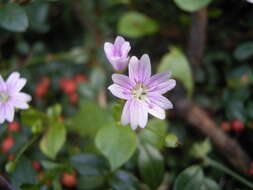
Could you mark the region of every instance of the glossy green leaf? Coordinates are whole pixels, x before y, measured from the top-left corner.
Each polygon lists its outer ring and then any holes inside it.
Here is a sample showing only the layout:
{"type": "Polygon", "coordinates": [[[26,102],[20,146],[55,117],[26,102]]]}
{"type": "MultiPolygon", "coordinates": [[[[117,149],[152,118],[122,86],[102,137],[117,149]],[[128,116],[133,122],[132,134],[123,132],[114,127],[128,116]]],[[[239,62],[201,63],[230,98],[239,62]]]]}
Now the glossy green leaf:
{"type": "Polygon", "coordinates": [[[79,190],[86,190],[101,189],[101,186],[104,184],[105,180],[104,176],[81,176],[78,178],[78,182],[77,186],[79,190]]]}
{"type": "Polygon", "coordinates": [[[179,174],[177,178],[176,179],[175,183],[173,187],[173,190],[201,190],[201,186],[204,179],[204,176],[202,168],[199,166],[192,166],[188,168],[187,168],[179,174]]]}
{"type": "Polygon", "coordinates": [[[23,9],[23,8],[16,4],[12,3],[8,3],[4,5],[1,5],[0,8],[0,26],[7,30],[15,32],[22,32],[26,30],[28,26],[28,19],[26,13],[23,9]]]}
{"type": "Polygon", "coordinates": [[[167,123],[165,120],[161,120],[153,118],[148,123],[145,129],[141,131],[139,135],[142,142],[144,143],[148,143],[157,148],[158,149],[159,149],[163,148],[165,144],[165,140],[167,128],[167,123]]]}
{"type": "Polygon", "coordinates": [[[221,189],[217,183],[211,179],[209,178],[205,178],[202,183],[200,190],[219,190],[221,189]]]}
{"type": "Polygon", "coordinates": [[[50,158],[53,159],[55,158],[57,154],[60,150],[65,142],[66,137],[66,133],[65,126],[64,127],[63,123],[53,123],[55,124],[51,124],[50,128],[48,130],[41,140],[40,143],[40,148],[42,152],[50,158]]]}
{"type": "Polygon", "coordinates": [[[114,126],[110,127],[105,127],[100,130],[99,131],[96,137],[95,142],[97,147],[102,153],[109,161],[112,170],[115,170],[129,160],[134,153],[136,149],[137,141],[135,132],[129,127],[123,126],[114,126]]]}
{"type": "Polygon", "coordinates": [[[75,155],[70,158],[71,159],[71,163],[75,169],[79,172],[80,175],[85,176],[95,176],[104,175],[109,168],[109,165],[107,161],[102,157],[94,154],[88,153],[81,153],[76,155],[75,155]]]}
{"type": "Polygon", "coordinates": [[[205,7],[210,3],[211,3],[212,0],[174,0],[175,4],[181,9],[188,12],[194,12],[200,9],[205,7]]]}
{"type": "Polygon", "coordinates": [[[155,21],[143,14],[138,12],[132,12],[134,11],[124,14],[120,19],[118,25],[118,33],[129,37],[136,38],[142,37],[148,35],[154,34],[158,29],[159,28],[157,23],[155,21]]]}
{"type": "Polygon", "coordinates": [[[25,8],[26,12],[29,19],[29,28],[37,32],[47,32],[49,28],[49,25],[45,23],[48,16],[49,10],[49,6],[47,2],[39,0],[29,3],[25,8]]]}
{"type": "Polygon", "coordinates": [[[137,178],[130,173],[122,170],[120,170],[115,173],[110,181],[110,184],[113,189],[114,190],[138,190],[140,189],[139,184],[137,178]]]}
{"type": "Polygon", "coordinates": [[[20,186],[24,184],[35,184],[36,182],[36,177],[35,179],[36,173],[32,165],[32,164],[31,160],[26,159],[28,158],[22,157],[19,161],[16,168],[13,173],[11,173],[10,177],[12,185],[14,186],[16,190],[21,190],[20,186]]]}
{"type": "Polygon", "coordinates": [[[188,95],[191,96],[193,91],[194,85],[193,77],[192,76],[192,72],[188,61],[186,57],[178,48],[174,47],[172,47],[170,52],[166,54],[162,57],[162,59],[158,68],[158,72],[168,71],[168,70],[172,72],[172,78],[178,79],[179,80],[183,83],[186,88],[188,92],[188,95]]]}
{"type": "Polygon", "coordinates": [[[145,145],[140,145],[139,150],[140,151],[138,157],[138,165],[142,180],[152,189],[156,189],[161,183],[163,181],[164,171],[164,161],[162,156],[158,150],[151,145],[147,144],[143,144],[145,145]]]}
{"type": "Polygon", "coordinates": [[[253,56],[253,42],[246,42],[242,44],[241,44],[236,48],[234,52],[234,56],[237,60],[242,61],[247,59],[253,56]]]}
{"type": "Polygon", "coordinates": [[[106,126],[111,126],[113,123],[113,119],[111,115],[108,111],[108,110],[102,108],[96,104],[94,103],[86,101],[82,103],[80,107],[80,111],[73,117],[69,120],[68,121],[68,126],[70,130],[77,132],[81,135],[95,135],[99,129],[100,129],[106,126]]]}

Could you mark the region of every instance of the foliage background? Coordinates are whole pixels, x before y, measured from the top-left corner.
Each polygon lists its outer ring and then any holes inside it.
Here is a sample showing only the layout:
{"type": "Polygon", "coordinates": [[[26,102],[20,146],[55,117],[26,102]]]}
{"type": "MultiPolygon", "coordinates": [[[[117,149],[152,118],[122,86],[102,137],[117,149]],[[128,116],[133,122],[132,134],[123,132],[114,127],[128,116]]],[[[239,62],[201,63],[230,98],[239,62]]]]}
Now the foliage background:
{"type": "Polygon", "coordinates": [[[33,96],[32,106],[30,110],[20,112],[15,118],[21,128],[13,130],[5,123],[0,129],[2,148],[0,162],[2,174],[17,190],[106,189],[122,190],[147,189],[199,190],[238,189],[252,189],[252,180],[253,168],[250,164],[250,160],[253,156],[252,148],[253,142],[253,104],[252,97],[253,69],[251,64],[253,52],[253,5],[245,1],[205,0],[161,0],[157,1],[147,0],[47,0],[0,0],[0,72],[5,77],[13,71],[19,71],[28,81],[25,91],[33,96]],[[117,35],[121,35],[130,41],[132,47],[131,54],[139,57],[146,52],[150,55],[154,71],[173,70],[173,77],[178,80],[177,88],[167,95],[174,102],[175,110],[168,112],[166,121],[160,121],[152,118],[145,130],[134,132],[129,128],[120,126],[119,119],[123,102],[115,103],[116,99],[111,96],[105,88],[111,83],[112,68],[106,59],[103,50],[104,41],[113,41],[117,35]],[[73,96],[66,92],[66,87],[75,88],[71,82],[66,82],[66,79],[72,80],[78,75],[84,77],[78,85],[73,96]],[[74,185],[65,184],[63,177],[66,172],[74,176],[74,185]],[[34,160],[39,164],[39,168],[34,167],[34,160]],[[6,140],[11,144],[6,150],[6,140]],[[240,176],[234,175],[233,171],[237,172],[240,176]],[[41,84],[48,83],[45,87],[41,84]]]}

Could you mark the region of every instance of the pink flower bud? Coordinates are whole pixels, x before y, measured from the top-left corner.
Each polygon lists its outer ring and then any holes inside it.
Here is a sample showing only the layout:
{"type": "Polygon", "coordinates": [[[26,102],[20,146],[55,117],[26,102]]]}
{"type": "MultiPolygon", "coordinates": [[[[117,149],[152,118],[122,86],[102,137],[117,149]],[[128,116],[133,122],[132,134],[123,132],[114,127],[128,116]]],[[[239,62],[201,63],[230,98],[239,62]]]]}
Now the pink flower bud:
{"type": "Polygon", "coordinates": [[[115,70],[118,71],[123,71],[126,67],[127,66],[129,61],[129,57],[128,54],[131,48],[129,42],[124,39],[123,37],[119,36],[115,39],[115,40],[114,44],[107,42],[104,45],[104,50],[107,58],[112,65],[115,70]]]}

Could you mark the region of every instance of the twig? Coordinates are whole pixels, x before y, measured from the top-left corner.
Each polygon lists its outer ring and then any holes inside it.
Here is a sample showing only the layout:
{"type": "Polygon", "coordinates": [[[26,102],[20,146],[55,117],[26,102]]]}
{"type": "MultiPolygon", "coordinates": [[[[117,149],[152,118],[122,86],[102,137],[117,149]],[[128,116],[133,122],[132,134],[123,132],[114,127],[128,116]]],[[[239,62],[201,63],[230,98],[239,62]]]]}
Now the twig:
{"type": "Polygon", "coordinates": [[[205,8],[202,9],[197,11],[192,14],[192,21],[189,36],[187,52],[189,59],[190,62],[194,68],[201,64],[205,47],[206,37],[206,30],[208,21],[207,16],[207,9],[205,8]]]}
{"type": "Polygon", "coordinates": [[[248,169],[250,162],[250,160],[248,156],[236,141],[230,137],[219,128],[218,128],[213,120],[208,116],[207,112],[198,105],[186,99],[178,99],[175,103],[177,113],[186,120],[194,127],[200,131],[205,135],[209,137],[219,150],[222,155],[236,168],[246,175],[248,175],[248,169]]]}

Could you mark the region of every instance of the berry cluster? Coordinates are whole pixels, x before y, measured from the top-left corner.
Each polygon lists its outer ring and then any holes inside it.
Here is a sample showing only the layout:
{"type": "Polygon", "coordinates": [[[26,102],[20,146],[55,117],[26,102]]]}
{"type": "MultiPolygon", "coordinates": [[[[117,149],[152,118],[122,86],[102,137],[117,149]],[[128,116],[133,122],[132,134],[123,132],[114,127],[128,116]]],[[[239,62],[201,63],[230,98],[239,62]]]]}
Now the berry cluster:
{"type": "Polygon", "coordinates": [[[60,84],[59,84],[64,93],[68,95],[71,104],[76,104],[78,102],[78,98],[77,87],[79,83],[83,82],[87,82],[88,80],[86,76],[84,75],[79,74],[74,77],[75,78],[68,79],[70,78],[61,78],[60,80],[60,84]]]}
{"type": "Polygon", "coordinates": [[[231,122],[225,121],[221,122],[220,127],[221,127],[223,131],[227,132],[232,130],[237,133],[242,132],[240,131],[244,130],[245,127],[243,122],[239,120],[234,120],[231,122]]]}

